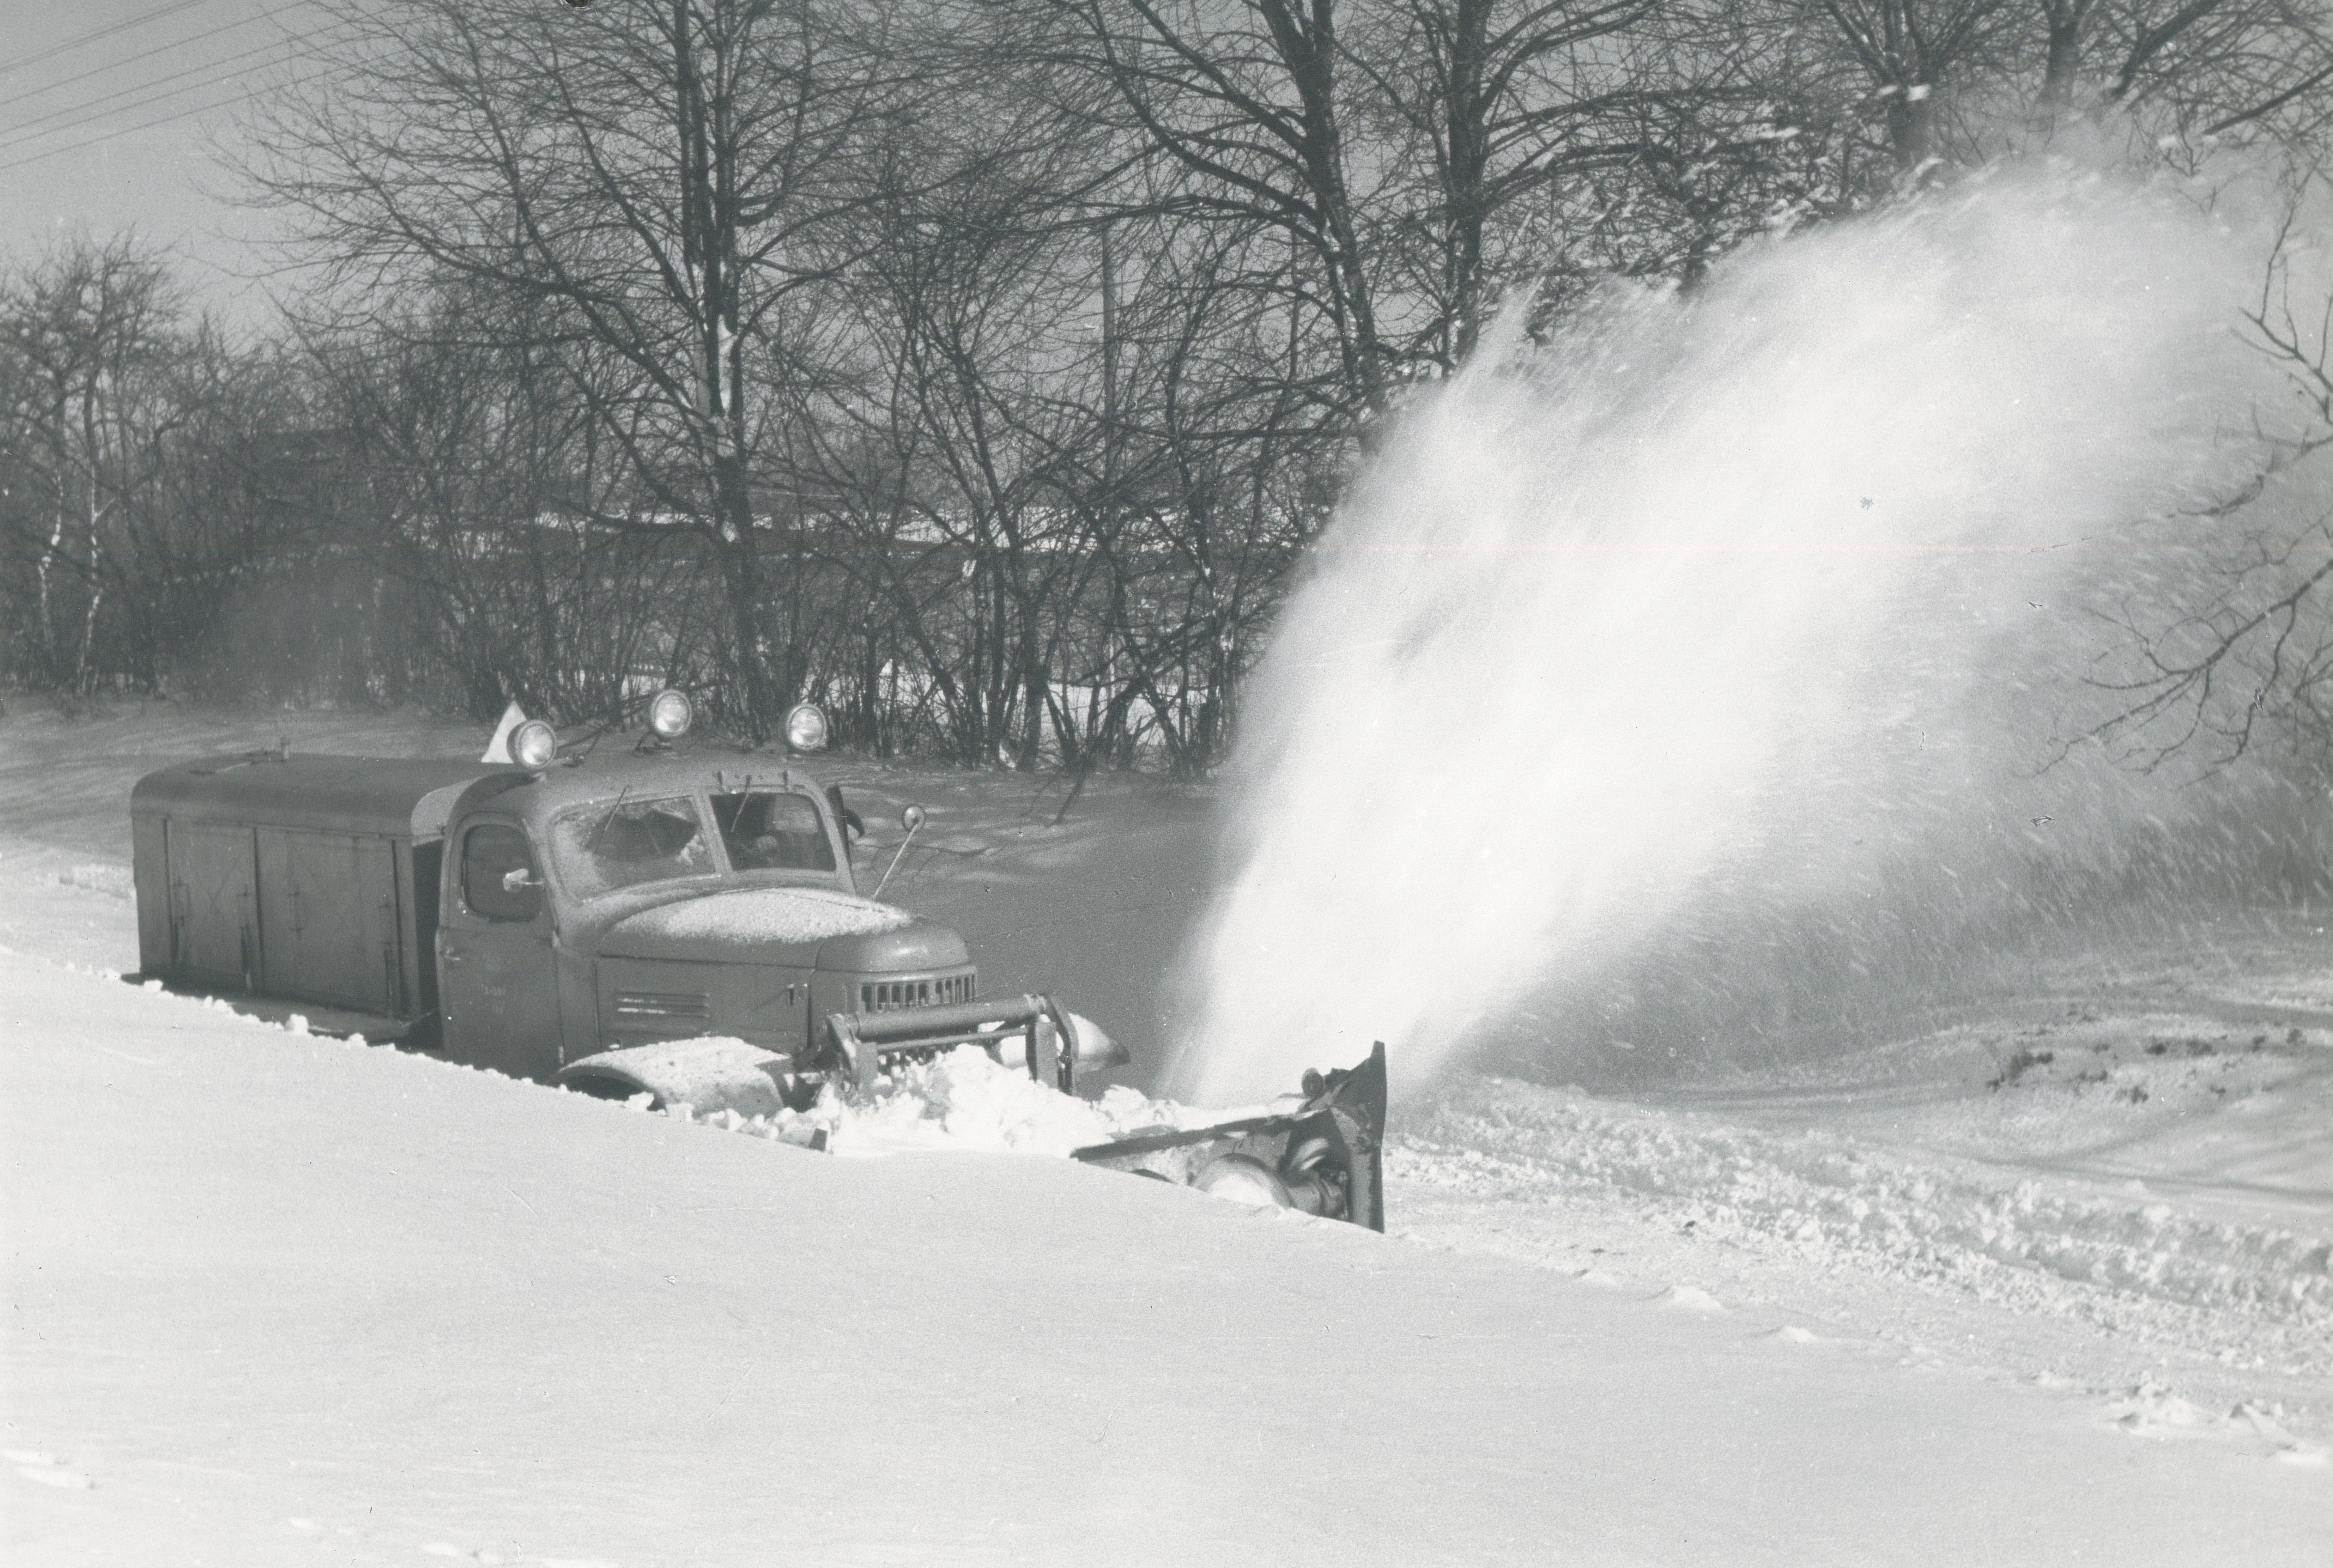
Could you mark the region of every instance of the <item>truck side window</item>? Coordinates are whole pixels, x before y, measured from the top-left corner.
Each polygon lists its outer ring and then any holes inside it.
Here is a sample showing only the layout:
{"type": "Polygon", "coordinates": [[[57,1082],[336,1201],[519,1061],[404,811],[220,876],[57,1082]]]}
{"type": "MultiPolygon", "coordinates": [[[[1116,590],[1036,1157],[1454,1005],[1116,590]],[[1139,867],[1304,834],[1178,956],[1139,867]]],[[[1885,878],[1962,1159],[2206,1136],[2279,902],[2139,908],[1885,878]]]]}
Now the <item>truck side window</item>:
{"type": "Polygon", "coordinates": [[[488,823],[473,827],[463,836],[462,882],[464,903],[471,912],[491,922],[531,923],[541,913],[542,894],[540,878],[524,832],[515,826],[488,823]],[[513,873],[523,874],[523,883],[512,886],[513,873]]]}

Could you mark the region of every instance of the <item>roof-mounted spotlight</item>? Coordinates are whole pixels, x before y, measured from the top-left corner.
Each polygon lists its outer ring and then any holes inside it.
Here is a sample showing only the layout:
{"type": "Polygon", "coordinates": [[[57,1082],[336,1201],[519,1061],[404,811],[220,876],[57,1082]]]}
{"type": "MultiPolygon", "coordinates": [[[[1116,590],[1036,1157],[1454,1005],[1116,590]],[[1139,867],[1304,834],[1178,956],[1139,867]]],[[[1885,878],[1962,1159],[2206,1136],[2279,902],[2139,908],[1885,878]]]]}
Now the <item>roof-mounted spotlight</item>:
{"type": "Polygon", "coordinates": [[[549,767],[556,757],[558,743],[555,731],[551,725],[542,720],[530,720],[515,727],[509,739],[510,756],[519,766],[531,770],[541,770],[549,767]]]}
{"type": "Polygon", "coordinates": [[[666,741],[677,740],[686,733],[694,723],[694,703],[683,691],[668,688],[658,693],[648,704],[648,718],[649,728],[659,738],[666,741]]]}
{"type": "Polygon", "coordinates": [[[822,751],[828,743],[829,734],[828,722],[821,710],[815,703],[805,703],[795,705],[785,717],[784,732],[788,746],[794,751],[808,752],[822,751]]]}

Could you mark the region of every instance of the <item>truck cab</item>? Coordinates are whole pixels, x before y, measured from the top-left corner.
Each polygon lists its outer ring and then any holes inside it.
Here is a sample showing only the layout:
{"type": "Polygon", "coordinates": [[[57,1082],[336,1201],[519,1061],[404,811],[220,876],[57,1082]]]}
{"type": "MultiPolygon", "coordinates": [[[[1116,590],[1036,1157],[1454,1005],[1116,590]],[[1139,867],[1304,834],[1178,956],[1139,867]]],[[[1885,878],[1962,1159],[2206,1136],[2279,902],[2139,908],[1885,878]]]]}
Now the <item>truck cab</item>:
{"type": "Polygon", "coordinates": [[[859,894],[839,796],[795,766],[734,766],[658,752],[476,781],[449,810],[435,944],[444,1047],[452,1058],[544,1079],[581,1056],[667,1039],[720,1034],[808,1063],[826,1016],[973,1000],[977,975],[956,932],[859,894]]]}

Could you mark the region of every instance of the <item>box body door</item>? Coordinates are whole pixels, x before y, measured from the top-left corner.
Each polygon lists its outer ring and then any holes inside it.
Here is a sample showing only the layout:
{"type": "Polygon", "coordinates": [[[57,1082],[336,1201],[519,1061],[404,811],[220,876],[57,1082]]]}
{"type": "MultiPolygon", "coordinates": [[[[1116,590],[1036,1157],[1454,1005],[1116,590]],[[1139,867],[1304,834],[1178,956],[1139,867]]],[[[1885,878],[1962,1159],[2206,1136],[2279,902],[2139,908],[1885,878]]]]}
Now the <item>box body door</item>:
{"type": "Polygon", "coordinates": [[[399,1015],[402,984],[397,879],[392,844],[388,838],[262,827],[257,843],[263,952],[261,986],[270,994],[379,1014],[399,1015]]]}
{"type": "Polygon", "coordinates": [[[205,986],[248,990],[255,990],[259,976],[260,931],[256,895],[254,830],[248,827],[172,821],[167,827],[171,923],[171,971],[178,980],[205,986]]]}

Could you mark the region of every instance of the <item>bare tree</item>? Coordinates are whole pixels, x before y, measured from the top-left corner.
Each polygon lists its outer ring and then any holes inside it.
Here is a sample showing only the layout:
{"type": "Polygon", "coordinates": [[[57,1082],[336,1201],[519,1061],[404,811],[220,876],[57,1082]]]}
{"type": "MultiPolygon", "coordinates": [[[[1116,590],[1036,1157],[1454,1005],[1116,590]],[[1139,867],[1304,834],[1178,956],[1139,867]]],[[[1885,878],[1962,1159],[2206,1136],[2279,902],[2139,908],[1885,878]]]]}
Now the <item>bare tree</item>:
{"type": "Polygon", "coordinates": [[[630,674],[686,658],[686,610],[696,589],[692,533],[663,528],[619,529],[591,521],[615,512],[622,464],[609,462],[588,402],[571,395],[576,358],[555,368],[533,332],[507,320],[511,303],[489,288],[446,285],[396,321],[377,321],[365,332],[307,344],[316,415],[333,436],[346,491],[335,518],[335,540],[412,606],[423,645],[470,713],[490,720],[513,698],[535,713],[615,722],[624,716],[630,674]]]}
{"type": "Polygon", "coordinates": [[[5,387],[9,519],[17,549],[31,560],[30,602],[18,630],[24,667],[44,684],[67,690],[85,690],[94,674],[98,628],[123,574],[116,549],[131,510],[150,502],[163,473],[163,442],[178,412],[169,394],[181,305],[160,262],[122,240],[102,246],[77,240],[30,268],[0,301],[0,387],[5,387]]]}
{"type": "Polygon", "coordinates": [[[1472,352],[1484,314],[1494,259],[1486,253],[1486,232],[1514,205],[1567,176],[1637,163],[1647,149],[1630,117],[1647,107],[1651,91],[1624,66],[1626,53],[1612,42],[1641,25],[1655,9],[1652,0],[1397,0],[1378,17],[1378,33],[1355,57],[1355,67],[1368,78],[1393,137],[1393,159],[1422,151],[1434,174],[1427,194],[1400,225],[1423,235],[1434,261],[1421,282],[1435,305],[1421,331],[1435,359],[1450,368],[1472,352]]]}
{"type": "Polygon", "coordinates": [[[771,560],[795,567],[780,523],[757,501],[756,469],[774,434],[759,387],[821,374],[805,298],[835,276],[834,219],[864,199],[870,151],[894,97],[876,15],[788,0],[635,0],[592,8],[477,6],[456,0],[341,6],[346,59],[329,91],[288,90],[268,110],[255,139],[273,152],[248,171],[264,197],[299,215],[347,304],[397,297],[439,275],[492,287],[538,307],[544,346],[631,483],[629,505],[579,520],[621,532],[662,526],[688,531],[720,569],[739,722],[763,735],[801,686],[808,655],[768,579],[771,560]]]}
{"type": "Polygon", "coordinates": [[[56,693],[83,695],[123,685],[151,692],[180,674],[235,684],[260,674],[251,650],[222,648],[221,628],[245,596],[268,582],[315,568],[306,520],[285,503],[284,436],[299,421],[298,393],[287,367],[261,350],[230,349],[206,320],[191,316],[162,256],[124,237],[106,244],[72,239],[0,282],[0,538],[6,542],[7,664],[16,678],[56,693]]]}
{"type": "Polygon", "coordinates": [[[1860,100],[1877,109],[1897,170],[1910,176],[1946,160],[1979,160],[1997,151],[2015,105],[2031,105],[2031,119],[2045,134],[2070,120],[2115,114],[2136,118],[2150,136],[2216,136],[2250,123],[2290,142],[2321,146],[2333,90],[2333,25],[2321,6],[2296,0],[1793,0],[1798,14],[1835,41],[1860,100]]]}
{"type": "Polygon", "coordinates": [[[1198,0],[1039,0],[1027,32],[1008,32],[1002,46],[1042,62],[1063,79],[1066,98],[1121,126],[1147,156],[1160,160],[1123,198],[1130,211],[1181,210],[1284,236],[1292,263],[1280,282],[1300,304],[1313,308],[1331,336],[1338,370],[1336,400],[1348,418],[1382,407],[1398,370],[1400,354],[1380,330],[1373,237],[1365,232],[1366,191],[1354,158],[1354,90],[1338,0],[1245,0],[1231,7],[1198,0]]]}
{"type": "Polygon", "coordinates": [[[2280,244],[2249,318],[2256,347],[2283,371],[2299,419],[2288,425],[2271,417],[2261,425],[2267,458],[2251,482],[2195,519],[2206,570],[2189,572],[2108,617],[2122,637],[2111,655],[2117,665],[2094,682],[2118,702],[2114,712],[2079,739],[2108,744],[2127,762],[2150,771],[2177,757],[2217,768],[2267,751],[2299,764],[2319,784],[2333,783],[2333,293],[2298,294],[2288,245],[2280,244]]]}

